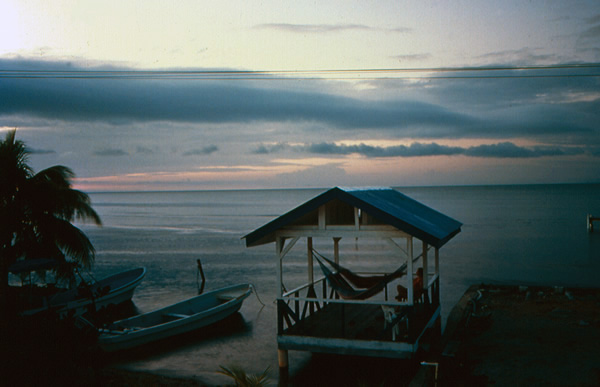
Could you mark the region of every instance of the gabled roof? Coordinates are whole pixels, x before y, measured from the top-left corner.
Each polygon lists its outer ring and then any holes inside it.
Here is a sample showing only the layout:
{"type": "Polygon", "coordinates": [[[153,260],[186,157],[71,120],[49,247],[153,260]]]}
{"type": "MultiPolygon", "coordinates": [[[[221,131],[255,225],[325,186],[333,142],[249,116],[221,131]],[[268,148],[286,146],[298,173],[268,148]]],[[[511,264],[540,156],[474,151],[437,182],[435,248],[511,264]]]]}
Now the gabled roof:
{"type": "Polygon", "coordinates": [[[247,248],[275,241],[274,232],[293,223],[331,201],[338,200],[363,211],[380,222],[390,225],[425,242],[438,248],[442,246],[461,230],[462,223],[416,201],[391,188],[343,188],[335,187],[323,193],[257,229],[245,236],[247,248]]]}

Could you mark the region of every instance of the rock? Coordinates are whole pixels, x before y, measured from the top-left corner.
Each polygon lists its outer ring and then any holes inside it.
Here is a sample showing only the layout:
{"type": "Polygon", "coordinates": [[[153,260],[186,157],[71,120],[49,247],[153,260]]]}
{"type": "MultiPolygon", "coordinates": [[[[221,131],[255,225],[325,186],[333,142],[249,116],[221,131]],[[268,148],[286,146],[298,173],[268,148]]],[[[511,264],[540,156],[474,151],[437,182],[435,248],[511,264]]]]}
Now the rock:
{"type": "Polygon", "coordinates": [[[564,316],[569,315],[573,313],[571,310],[565,309],[558,307],[554,309],[550,312],[554,315],[560,315],[564,316]]]}
{"type": "Polygon", "coordinates": [[[574,296],[568,291],[564,291],[566,292],[564,293],[566,297],[570,300],[574,300],[574,296]]]}
{"type": "Polygon", "coordinates": [[[564,287],[560,286],[554,286],[554,293],[557,294],[563,294],[564,292],[564,287]]]}

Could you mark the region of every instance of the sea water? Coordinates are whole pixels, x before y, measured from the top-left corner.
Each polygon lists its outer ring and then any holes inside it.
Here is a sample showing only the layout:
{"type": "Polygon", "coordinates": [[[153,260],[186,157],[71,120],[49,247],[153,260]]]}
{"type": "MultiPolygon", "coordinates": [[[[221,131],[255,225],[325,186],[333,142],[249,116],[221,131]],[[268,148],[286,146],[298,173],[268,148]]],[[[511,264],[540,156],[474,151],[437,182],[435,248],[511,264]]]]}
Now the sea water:
{"type": "MultiPolygon", "coordinates": [[[[92,205],[102,218],[103,226],[80,225],[96,247],[95,278],[101,278],[122,270],[142,266],[147,267],[147,275],[133,297],[136,313],[146,312],[198,294],[199,278],[196,261],[201,260],[208,290],[243,282],[255,284],[260,300],[253,295],[245,301],[238,316],[224,326],[152,349],[118,359],[118,364],[129,369],[182,377],[193,377],[209,384],[222,384],[230,380],[216,373],[220,366],[240,365],[248,373],[260,373],[269,367],[276,379],[277,362],[275,293],[277,280],[274,244],[246,248],[243,236],[323,192],[324,188],[323,189],[279,190],[91,193],[92,205]]],[[[469,285],[477,283],[495,283],[575,287],[600,285],[600,223],[593,233],[588,232],[586,222],[587,213],[600,215],[600,184],[577,185],[539,185],[397,188],[403,193],[463,223],[462,231],[440,250],[442,315],[444,319],[469,285]]],[[[306,260],[289,258],[285,280],[293,284],[306,282],[306,260]]],[[[310,360],[310,354],[290,351],[290,373],[296,372],[310,360]]],[[[375,245],[352,241],[347,250],[371,250],[375,258],[382,254],[375,245]]],[[[378,269],[378,259],[350,262],[363,269],[378,269]]],[[[305,257],[306,251],[298,244],[299,255],[305,257]]],[[[327,251],[331,246],[316,246],[327,251]]]]}

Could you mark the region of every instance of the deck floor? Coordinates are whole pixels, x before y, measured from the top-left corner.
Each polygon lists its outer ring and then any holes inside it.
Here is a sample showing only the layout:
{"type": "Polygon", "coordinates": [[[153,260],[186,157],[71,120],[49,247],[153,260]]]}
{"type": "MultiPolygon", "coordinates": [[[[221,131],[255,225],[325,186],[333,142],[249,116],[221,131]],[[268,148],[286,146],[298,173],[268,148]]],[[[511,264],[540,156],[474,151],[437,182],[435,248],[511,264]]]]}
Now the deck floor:
{"type": "MultiPolygon", "coordinates": [[[[385,321],[383,312],[380,305],[359,304],[350,304],[330,303],[284,331],[284,335],[293,335],[326,338],[338,338],[354,340],[373,340],[392,341],[392,334],[391,329],[385,329],[385,321]]],[[[397,340],[406,341],[401,339],[408,334],[405,321],[398,324],[401,328],[397,340]]]]}

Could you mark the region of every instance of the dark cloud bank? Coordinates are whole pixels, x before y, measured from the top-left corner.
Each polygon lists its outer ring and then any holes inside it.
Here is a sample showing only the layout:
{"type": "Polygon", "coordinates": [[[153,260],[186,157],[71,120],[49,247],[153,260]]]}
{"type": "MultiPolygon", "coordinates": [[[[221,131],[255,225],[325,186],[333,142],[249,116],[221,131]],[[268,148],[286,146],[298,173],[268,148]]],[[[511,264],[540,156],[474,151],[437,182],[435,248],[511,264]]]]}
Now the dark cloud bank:
{"type": "Polygon", "coordinates": [[[583,154],[586,149],[579,147],[524,147],[518,146],[511,142],[503,142],[494,144],[466,147],[448,146],[435,143],[423,143],[415,142],[408,146],[402,145],[398,146],[380,147],[363,144],[355,145],[340,145],[332,143],[317,143],[298,145],[283,143],[269,145],[261,144],[253,151],[258,154],[268,154],[288,150],[325,155],[342,155],[357,154],[367,157],[379,158],[386,157],[410,157],[463,155],[470,157],[493,158],[532,158],[548,156],[561,156],[583,154]]]}
{"type": "MultiPolygon", "coordinates": [[[[165,121],[199,123],[231,123],[240,124],[256,122],[295,123],[312,123],[312,127],[331,130],[363,130],[366,136],[373,130],[382,138],[463,138],[494,139],[494,144],[465,148],[418,142],[402,147],[341,146],[326,142],[301,146],[294,149],[312,153],[331,154],[357,153],[370,157],[441,155],[463,155],[477,157],[511,157],[524,158],[584,153],[597,154],[600,146],[600,103],[598,77],[555,77],[528,79],[473,79],[429,81],[417,98],[408,92],[407,80],[394,80],[395,96],[382,99],[350,97],[330,93],[326,82],[311,81],[311,88],[294,89],[284,80],[247,81],[231,80],[117,79],[107,78],[79,79],[81,68],[64,62],[43,62],[0,59],[0,121],[3,117],[29,117],[73,121],[100,122],[121,125],[137,122],[165,121]],[[555,146],[527,148],[515,146],[515,137],[534,140],[555,146]],[[52,70],[51,76],[40,76],[46,70],[52,70]]],[[[214,146],[191,150],[185,155],[207,155],[219,150],[214,146]]],[[[259,148],[254,153],[271,153],[282,147],[293,148],[284,144],[259,148]]],[[[99,150],[96,155],[116,156],[126,154],[119,150],[99,150]]],[[[115,70],[110,67],[95,70],[115,70]]]]}

